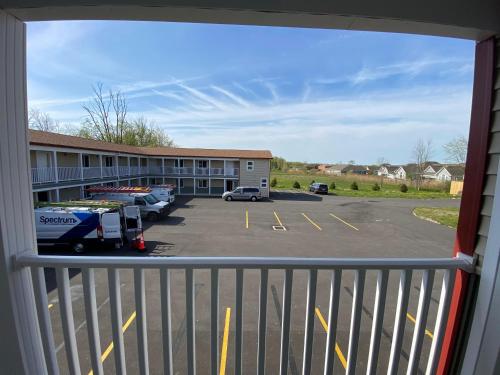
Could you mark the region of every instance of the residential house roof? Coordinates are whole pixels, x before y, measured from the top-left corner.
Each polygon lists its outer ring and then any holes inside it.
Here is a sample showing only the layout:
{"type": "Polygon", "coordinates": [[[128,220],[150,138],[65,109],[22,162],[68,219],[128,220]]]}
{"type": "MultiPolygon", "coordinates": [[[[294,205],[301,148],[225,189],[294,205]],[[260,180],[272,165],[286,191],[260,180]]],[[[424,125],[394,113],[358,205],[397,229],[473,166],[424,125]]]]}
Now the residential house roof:
{"type": "Polygon", "coordinates": [[[342,172],[344,172],[344,169],[350,165],[347,164],[335,164],[331,165],[326,169],[331,170],[338,170],[342,172]]]}
{"type": "Polygon", "coordinates": [[[30,138],[30,144],[37,145],[70,148],[117,153],[138,154],[148,156],[183,157],[233,158],[252,159],[272,159],[272,153],[267,150],[250,150],[228,149],[179,148],[177,147],[140,147],[113,143],[49,132],[30,130],[29,134],[30,138]]]}
{"type": "Polygon", "coordinates": [[[444,169],[453,177],[463,177],[465,172],[465,167],[460,165],[451,165],[447,166],[443,166],[440,170],[440,171],[444,169]]]}

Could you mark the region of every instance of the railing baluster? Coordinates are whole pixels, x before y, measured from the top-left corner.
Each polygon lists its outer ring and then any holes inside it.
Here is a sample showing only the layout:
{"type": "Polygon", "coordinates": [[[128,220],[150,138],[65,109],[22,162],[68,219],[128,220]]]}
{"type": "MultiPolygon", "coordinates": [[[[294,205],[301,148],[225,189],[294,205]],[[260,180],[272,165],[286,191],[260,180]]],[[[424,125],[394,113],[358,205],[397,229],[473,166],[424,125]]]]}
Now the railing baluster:
{"type": "Polygon", "coordinates": [[[390,375],[396,375],[398,372],[398,368],[402,346],[407,313],[410,290],[412,275],[412,270],[402,270],[400,276],[398,296],[395,318],[394,330],[392,340],[389,362],[387,374],[390,375]]]}
{"type": "Polygon", "coordinates": [[[196,359],[195,336],[195,312],[194,273],[192,268],[186,268],[186,312],[187,326],[186,330],[187,336],[187,363],[188,375],[195,375],[196,371],[196,359]]]}
{"type": "Polygon", "coordinates": [[[328,327],[325,358],[324,375],[328,375],[333,374],[333,368],[334,364],[337,327],[337,322],[339,306],[342,269],[332,271],[328,318],[328,327]]]}
{"type": "Polygon", "coordinates": [[[435,326],[433,339],[426,371],[426,375],[431,375],[435,373],[437,365],[439,361],[444,334],[449,311],[453,285],[455,280],[456,272],[455,270],[445,270],[438,309],[435,326]]]}
{"type": "Polygon", "coordinates": [[[265,371],[266,351],[266,337],[267,315],[267,299],[268,277],[268,269],[262,269],[260,279],[259,311],[258,324],[258,346],[257,369],[257,375],[264,375],[265,371]]]}
{"type": "Polygon", "coordinates": [[[51,319],[49,314],[47,293],[45,276],[43,267],[32,267],[31,271],[34,289],[35,302],[36,304],[43,347],[45,355],[45,359],[48,373],[50,374],[59,375],[59,370],[56,354],[52,329],[51,319]]]}
{"type": "Polygon", "coordinates": [[[137,342],[138,346],[139,368],[141,375],[145,375],[149,374],[148,345],[147,331],[146,312],[145,278],[144,269],[136,268],[134,271],[134,284],[135,300],[137,315],[137,342]]]}
{"type": "Polygon", "coordinates": [[[417,374],[420,357],[423,339],[426,327],[426,323],[430,302],[432,291],[435,270],[424,270],[422,279],[415,325],[413,336],[411,349],[408,362],[407,375],[417,374]]]}
{"type": "Polygon", "coordinates": [[[374,309],[374,313],[370,343],[367,370],[367,375],[374,375],[376,374],[380,344],[383,323],[386,298],[387,287],[389,272],[388,270],[379,270],[378,275],[374,309]]]}
{"type": "Polygon", "coordinates": [[[348,375],[355,374],[356,369],[358,345],[363,298],[365,275],[365,270],[356,270],[354,283],[353,300],[350,329],[349,340],[347,364],[346,374],[348,375]]]}
{"type": "Polygon", "coordinates": [[[283,292],[282,323],[281,338],[280,361],[280,375],[286,375],[288,367],[289,347],[289,343],[291,308],[292,285],[293,281],[293,269],[286,269],[285,276],[283,292]]]}
{"type": "Polygon", "coordinates": [[[317,275],[317,270],[313,269],[309,271],[307,295],[306,317],[305,324],[304,351],[303,358],[303,364],[302,375],[309,375],[311,371],[311,364],[313,344],[314,330],[314,319],[316,299],[317,275]]]}
{"type": "Polygon", "coordinates": [[[60,307],[62,325],[69,372],[72,375],[79,375],[81,374],[76,341],[72,304],[70,289],[70,284],[68,270],[67,268],[56,268],[56,277],[60,307]]]}
{"type": "Polygon", "coordinates": [[[243,269],[236,269],[236,310],[235,333],[235,374],[241,375],[242,371],[242,343],[243,339],[242,335],[243,313],[243,275],[244,277],[243,269]]]}
{"type": "Polygon", "coordinates": [[[87,325],[87,329],[89,344],[91,361],[93,373],[95,375],[103,375],[103,368],[101,360],[101,349],[98,322],[96,299],[95,284],[94,269],[90,268],[82,268],[82,276],[84,296],[85,309],[87,325]]]}
{"type": "Polygon", "coordinates": [[[160,273],[160,283],[161,303],[162,325],[163,348],[164,366],[164,375],[172,375],[173,373],[172,341],[171,330],[171,299],[170,270],[167,268],[161,268],[160,273]]]}
{"type": "Polygon", "coordinates": [[[219,270],[215,268],[211,270],[211,375],[218,375],[219,355],[219,341],[218,337],[219,325],[219,270]]]}
{"type": "Polygon", "coordinates": [[[116,372],[118,374],[126,374],[126,368],[123,335],[122,326],[123,326],[121,298],[119,270],[115,268],[110,268],[108,271],[108,280],[110,295],[111,321],[112,328],[113,344],[116,372]]]}

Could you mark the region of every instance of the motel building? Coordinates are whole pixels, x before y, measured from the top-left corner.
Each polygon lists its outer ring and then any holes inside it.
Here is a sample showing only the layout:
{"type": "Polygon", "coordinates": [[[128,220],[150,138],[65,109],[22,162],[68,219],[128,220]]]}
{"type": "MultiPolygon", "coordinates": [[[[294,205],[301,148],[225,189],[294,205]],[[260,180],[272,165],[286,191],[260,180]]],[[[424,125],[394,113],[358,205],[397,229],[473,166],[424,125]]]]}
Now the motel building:
{"type": "Polygon", "coordinates": [[[271,152],[266,150],[245,150],[151,147],[139,147],[110,143],[54,133],[30,130],[30,150],[31,178],[34,202],[41,201],[55,202],[86,198],[86,189],[92,186],[144,186],[156,184],[174,184],[176,194],[196,196],[220,196],[226,191],[232,190],[239,186],[259,187],[264,197],[269,197],[269,181],[271,152]]]}

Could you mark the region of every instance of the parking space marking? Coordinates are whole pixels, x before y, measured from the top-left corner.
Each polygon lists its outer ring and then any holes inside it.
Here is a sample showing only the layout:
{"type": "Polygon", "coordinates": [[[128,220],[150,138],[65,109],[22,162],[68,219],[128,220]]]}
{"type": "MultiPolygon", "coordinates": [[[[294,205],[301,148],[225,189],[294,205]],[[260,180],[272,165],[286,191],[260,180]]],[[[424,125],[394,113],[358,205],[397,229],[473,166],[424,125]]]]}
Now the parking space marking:
{"type": "MultiPolygon", "coordinates": [[[[101,362],[104,363],[104,362],[107,358],[113,349],[114,348],[114,344],[115,343],[111,342],[101,356],[101,362]]],[[[134,311],[123,326],[122,328],[122,332],[125,333],[125,332],[136,318],[136,311],[134,311]]],[[[93,370],[90,370],[88,374],[89,375],[93,375],[93,370]]]]}
{"type": "Polygon", "coordinates": [[[225,375],[226,370],[227,356],[228,347],[229,329],[231,313],[231,308],[227,307],[229,308],[226,308],[225,323],[224,328],[223,340],[221,352],[220,368],[219,375],[225,375]]]}
{"type": "Polygon", "coordinates": [[[320,231],[322,231],[322,228],[316,223],[311,219],[304,213],[301,214],[314,226],[320,231]]]}
{"type": "Polygon", "coordinates": [[[275,212],[277,211],[273,211],[275,217],[277,221],[280,226],[284,227],[284,226],[279,217],[277,213],[275,212]]]}
{"type": "MultiPolygon", "coordinates": [[[[346,369],[347,365],[347,362],[345,357],[337,342],[335,344],[335,351],[344,369],[346,369]]],[[[316,314],[318,317],[325,331],[325,333],[328,333],[328,325],[325,320],[321,312],[317,306],[315,309],[316,314]]]]}
{"type": "Polygon", "coordinates": [[[357,231],[359,231],[359,229],[352,225],[342,219],[331,213],[329,215],[340,221],[346,225],[357,231]]]}
{"type": "MultiPolygon", "coordinates": [[[[407,313],[407,318],[415,324],[416,324],[416,319],[409,313],[407,313]]],[[[432,339],[433,339],[433,334],[430,330],[426,329],[425,332],[426,335],[432,339]]]]}
{"type": "Polygon", "coordinates": [[[249,220],[248,209],[246,209],[245,212],[245,217],[246,221],[245,223],[246,229],[249,229],[249,220]]]}

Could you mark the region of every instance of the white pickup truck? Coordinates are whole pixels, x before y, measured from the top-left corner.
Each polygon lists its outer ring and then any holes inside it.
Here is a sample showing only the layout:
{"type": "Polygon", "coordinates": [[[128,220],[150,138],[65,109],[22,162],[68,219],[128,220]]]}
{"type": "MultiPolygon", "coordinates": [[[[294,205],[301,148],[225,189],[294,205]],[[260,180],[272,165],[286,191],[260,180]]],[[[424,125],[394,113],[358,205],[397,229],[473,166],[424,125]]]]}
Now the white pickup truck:
{"type": "Polygon", "coordinates": [[[66,202],[47,204],[41,207],[35,208],[35,220],[37,236],[37,241],[40,246],[61,244],[70,245],[76,253],[84,252],[86,247],[98,244],[107,244],[118,248],[122,246],[124,242],[133,240],[138,234],[142,235],[142,225],[139,208],[135,206],[125,206],[118,202],[72,201],[74,202],[66,202]]]}

